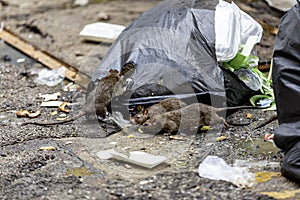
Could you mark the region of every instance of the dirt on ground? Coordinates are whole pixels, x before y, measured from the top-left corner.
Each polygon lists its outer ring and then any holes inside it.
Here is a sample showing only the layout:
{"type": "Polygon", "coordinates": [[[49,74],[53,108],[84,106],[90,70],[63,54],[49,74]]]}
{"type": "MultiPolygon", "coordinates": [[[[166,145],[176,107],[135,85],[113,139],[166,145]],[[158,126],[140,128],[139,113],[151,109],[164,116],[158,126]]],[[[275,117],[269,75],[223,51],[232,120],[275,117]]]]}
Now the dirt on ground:
{"type": "MultiPolygon", "coordinates": [[[[83,118],[67,124],[51,126],[21,125],[21,123],[31,120],[54,120],[64,112],[53,115],[57,108],[39,107],[43,99],[40,95],[61,92],[59,100],[73,103],[67,116],[75,115],[81,107],[85,97],[85,90],[80,88],[69,91],[64,88],[69,82],[65,81],[53,87],[35,83],[36,75],[32,73],[45,67],[1,42],[0,83],[0,199],[250,199],[300,199],[300,189],[298,184],[289,181],[280,174],[280,164],[283,154],[273,143],[263,139],[265,134],[272,133],[279,124],[275,121],[257,130],[253,128],[275,115],[276,111],[248,110],[239,111],[228,117],[226,121],[251,124],[243,126],[231,126],[227,129],[215,131],[203,131],[194,135],[185,134],[175,139],[167,135],[152,135],[134,134],[122,131],[110,123],[90,124],[83,118]],[[247,188],[239,187],[227,181],[214,180],[200,177],[198,173],[198,166],[209,155],[221,157],[231,166],[237,161],[257,176],[257,184],[247,188]],[[99,152],[113,148],[120,152],[140,151],[165,156],[167,160],[153,169],[149,169],[114,159],[99,159],[99,152]],[[34,119],[16,117],[16,112],[22,109],[32,112],[41,111],[41,115],[34,119]],[[25,62],[15,62],[20,58],[26,58],[25,62]]],[[[110,43],[95,43],[83,41],[79,36],[79,32],[87,24],[103,20],[103,15],[110,16],[106,22],[127,26],[144,11],[157,4],[157,0],[142,1],[138,0],[93,1],[85,6],[75,6],[72,0],[39,1],[11,0],[9,1],[0,1],[0,18],[6,27],[29,42],[71,64],[87,74],[92,74],[109,48],[110,43]]],[[[274,31],[284,13],[269,8],[264,1],[252,1],[235,1],[239,7],[256,19],[266,24],[262,42],[256,47],[261,62],[270,62],[275,35],[274,31]]]]}

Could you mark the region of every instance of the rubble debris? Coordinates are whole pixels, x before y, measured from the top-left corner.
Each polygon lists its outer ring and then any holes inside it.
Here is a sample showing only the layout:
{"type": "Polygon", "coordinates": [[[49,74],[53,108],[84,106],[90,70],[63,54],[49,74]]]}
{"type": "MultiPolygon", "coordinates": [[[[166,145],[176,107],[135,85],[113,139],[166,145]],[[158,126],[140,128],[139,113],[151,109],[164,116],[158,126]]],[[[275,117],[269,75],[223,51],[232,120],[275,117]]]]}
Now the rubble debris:
{"type": "Polygon", "coordinates": [[[81,87],[86,88],[90,80],[89,76],[80,72],[74,67],[70,65],[50,54],[41,50],[37,47],[20,38],[11,32],[4,28],[0,30],[0,39],[4,40],[5,42],[19,50],[39,62],[43,64],[51,69],[56,69],[62,67],[66,69],[65,73],[65,77],[74,82],[80,85],[81,87]]]}
{"type": "Polygon", "coordinates": [[[99,42],[103,42],[112,43],[119,35],[125,28],[125,26],[108,23],[98,22],[90,24],[89,24],[84,27],[80,33],[80,35],[83,39],[91,41],[99,42]]]}
{"type": "Polygon", "coordinates": [[[232,167],[227,164],[223,159],[217,156],[207,156],[199,166],[198,171],[198,172],[201,178],[202,177],[214,180],[221,180],[230,182],[237,186],[242,188],[246,188],[251,187],[255,185],[255,175],[247,170],[246,168],[236,167],[232,167]]]}

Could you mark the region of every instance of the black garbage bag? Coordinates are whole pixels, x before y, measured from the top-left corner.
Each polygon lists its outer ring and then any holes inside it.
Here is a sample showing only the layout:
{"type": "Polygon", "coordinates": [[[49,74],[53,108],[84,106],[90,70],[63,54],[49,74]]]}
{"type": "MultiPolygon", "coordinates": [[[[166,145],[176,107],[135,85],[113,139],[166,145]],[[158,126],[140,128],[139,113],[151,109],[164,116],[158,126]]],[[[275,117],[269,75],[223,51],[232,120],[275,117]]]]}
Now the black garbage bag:
{"type": "Polygon", "coordinates": [[[215,8],[220,0],[168,0],[160,3],[156,6],[144,13],[138,18],[121,33],[110,49],[93,75],[92,80],[89,86],[89,91],[94,88],[98,80],[105,76],[110,68],[120,70],[127,63],[134,63],[134,69],[126,79],[126,92],[120,96],[113,97],[112,105],[113,108],[120,110],[129,108],[133,110],[138,106],[156,103],[168,97],[175,97],[190,102],[198,101],[218,107],[241,105],[245,103],[253,93],[235,74],[220,67],[216,57],[215,48],[215,35],[214,20],[215,8]]]}
{"type": "Polygon", "coordinates": [[[274,87],[275,99],[278,113],[279,127],[275,132],[274,140],[277,146],[285,151],[285,156],[282,167],[282,173],[289,178],[300,182],[300,108],[299,104],[300,96],[300,37],[296,30],[300,28],[300,14],[299,1],[297,5],[289,10],[282,19],[279,27],[279,31],[276,37],[274,48],[273,61],[273,70],[272,75],[274,87]]]}

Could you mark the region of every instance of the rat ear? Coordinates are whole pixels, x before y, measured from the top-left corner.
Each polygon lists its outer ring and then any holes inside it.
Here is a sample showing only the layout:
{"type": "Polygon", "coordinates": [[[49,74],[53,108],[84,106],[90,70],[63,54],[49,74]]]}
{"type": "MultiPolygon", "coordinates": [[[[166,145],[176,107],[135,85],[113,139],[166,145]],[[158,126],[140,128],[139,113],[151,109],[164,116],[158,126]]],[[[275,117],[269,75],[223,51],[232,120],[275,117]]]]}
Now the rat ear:
{"type": "Polygon", "coordinates": [[[144,115],[148,115],[148,110],[146,108],[143,112],[144,115]]]}

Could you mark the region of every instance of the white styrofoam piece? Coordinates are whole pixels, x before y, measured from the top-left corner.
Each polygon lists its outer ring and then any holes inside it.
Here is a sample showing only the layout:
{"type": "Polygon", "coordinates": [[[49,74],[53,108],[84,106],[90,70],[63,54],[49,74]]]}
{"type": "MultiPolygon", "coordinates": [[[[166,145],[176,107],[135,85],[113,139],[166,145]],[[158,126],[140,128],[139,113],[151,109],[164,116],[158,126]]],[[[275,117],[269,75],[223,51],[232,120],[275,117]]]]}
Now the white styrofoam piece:
{"type": "Polygon", "coordinates": [[[97,23],[94,23],[86,25],[80,33],[80,36],[85,39],[87,40],[99,42],[113,42],[125,28],[125,26],[107,23],[99,22],[95,22],[97,23]]]}

